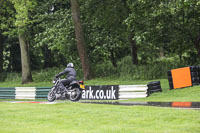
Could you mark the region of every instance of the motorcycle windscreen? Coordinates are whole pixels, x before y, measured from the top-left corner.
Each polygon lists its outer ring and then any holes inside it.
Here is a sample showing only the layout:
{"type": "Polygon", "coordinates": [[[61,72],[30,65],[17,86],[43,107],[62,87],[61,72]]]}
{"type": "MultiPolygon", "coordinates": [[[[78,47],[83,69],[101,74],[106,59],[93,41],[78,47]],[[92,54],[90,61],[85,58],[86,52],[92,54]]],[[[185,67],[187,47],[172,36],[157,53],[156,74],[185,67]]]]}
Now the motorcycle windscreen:
{"type": "Polygon", "coordinates": [[[191,76],[190,67],[187,67],[183,68],[175,69],[171,70],[173,83],[174,87],[174,89],[186,87],[192,86],[191,76]]]}

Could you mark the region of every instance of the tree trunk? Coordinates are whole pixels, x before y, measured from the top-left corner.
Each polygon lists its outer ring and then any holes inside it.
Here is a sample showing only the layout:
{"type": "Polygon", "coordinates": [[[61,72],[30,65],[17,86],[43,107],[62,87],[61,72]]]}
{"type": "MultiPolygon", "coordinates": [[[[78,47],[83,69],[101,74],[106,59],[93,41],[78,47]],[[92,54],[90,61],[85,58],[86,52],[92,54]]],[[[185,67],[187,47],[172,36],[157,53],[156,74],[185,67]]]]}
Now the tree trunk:
{"type": "Polygon", "coordinates": [[[161,46],[159,50],[160,50],[160,57],[164,57],[164,50],[162,46],[161,46]]]}
{"type": "Polygon", "coordinates": [[[117,67],[117,65],[114,55],[113,50],[110,50],[111,56],[110,56],[113,67],[117,67]]]}
{"type": "Polygon", "coordinates": [[[3,72],[3,38],[0,34],[0,73],[3,72]]]}
{"type": "Polygon", "coordinates": [[[30,62],[29,49],[29,45],[26,40],[24,35],[23,34],[19,34],[19,40],[20,44],[21,56],[22,72],[22,84],[25,84],[33,81],[32,78],[31,71],[30,62]]]}
{"type": "Polygon", "coordinates": [[[200,32],[198,36],[197,35],[195,42],[194,40],[194,45],[197,50],[199,58],[200,58],[200,32]]]}
{"type": "Polygon", "coordinates": [[[91,79],[91,70],[88,57],[86,52],[84,36],[82,26],[80,20],[80,11],[79,6],[77,0],[71,0],[72,17],[75,28],[75,32],[77,43],[77,47],[79,55],[81,60],[83,72],[84,74],[84,80],[86,80],[91,79]]]}
{"type": "Polygon", "coordinates": [[[134,36],[134,32],[131,32],[129,38],[130,43],[131,55],[132,59],[132,63],[136,65],[138,64],[137,50],[137,48],[136,41],[133,39],[135,35],[134,36]]]}
{"type": "Polygon", "coordinates": [[[43,46],[45,47],[42,47],[42,51],[44,56],[44,68],[48,68],[53,66],[53,62],[52,61],[53,59],[51,51],[49,50],[47,46],[43,46]]]}

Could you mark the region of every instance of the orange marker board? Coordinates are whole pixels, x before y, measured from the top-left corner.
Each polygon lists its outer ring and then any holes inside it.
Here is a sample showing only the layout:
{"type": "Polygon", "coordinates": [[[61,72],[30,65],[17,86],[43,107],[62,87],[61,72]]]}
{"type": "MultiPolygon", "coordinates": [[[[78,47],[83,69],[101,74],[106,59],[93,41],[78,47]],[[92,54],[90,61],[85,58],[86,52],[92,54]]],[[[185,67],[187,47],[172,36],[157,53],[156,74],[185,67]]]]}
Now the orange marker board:
{"type": "Polygon", "coordinates": [[[173,83],[174,87],[174,89],[181,88],[185,87],[192,86],[191,76],[190,67],[184,67],[186,68],[173,69],[171,70],[173,83]]]}
{"type": "Polygon", "coordinates": [[[192,103],[190,102],[172,102],[172,107],[191,107],[192,105],[192,103]]]}

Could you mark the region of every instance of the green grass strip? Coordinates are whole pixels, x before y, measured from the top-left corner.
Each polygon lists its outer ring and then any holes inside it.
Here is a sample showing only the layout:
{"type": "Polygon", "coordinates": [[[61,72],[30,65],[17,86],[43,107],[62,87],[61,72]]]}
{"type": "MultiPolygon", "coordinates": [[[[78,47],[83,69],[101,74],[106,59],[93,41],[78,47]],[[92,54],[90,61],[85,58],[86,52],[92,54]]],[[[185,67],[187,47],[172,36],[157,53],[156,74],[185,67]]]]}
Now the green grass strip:
{"type": "Polygon", "coordinates": [[[20,133],[38,132],[47,133],[61,133],[65,132],[72,133],[134,133],[165,133],[196,133],[200,132],[200,118],[199,116],[200,112],[197,110],[189,110],[179,109],[165,108],[155,107],[133,106],[102,105],[86,104],[68,102],[56,104],[47,105],[43,104],[25,103],[4,103],[0,102],[0,122],[1,120],[0,129],[0,133],[9,133],[7,132],[20,133]]]}

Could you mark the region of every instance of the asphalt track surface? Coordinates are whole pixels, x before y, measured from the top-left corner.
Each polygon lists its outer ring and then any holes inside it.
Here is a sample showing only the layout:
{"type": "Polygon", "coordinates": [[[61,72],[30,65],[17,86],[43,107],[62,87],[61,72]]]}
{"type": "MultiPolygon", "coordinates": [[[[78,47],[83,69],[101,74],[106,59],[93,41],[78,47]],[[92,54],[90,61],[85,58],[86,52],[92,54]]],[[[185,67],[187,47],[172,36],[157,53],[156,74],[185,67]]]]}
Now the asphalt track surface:
{"type": "MultiPolygon", "coordinates": [[[[110,105],[127,106],[145,106],[162,107],[168,107],[182,109],[195,109],[200,110],[200,102],[133,102],[117,101],[111,101],[107,102],[101,101],[90,101],[80,100],[79,103],[90,104],[106,104],[110,105]]],[[[0,101],[0,102],[17,103],[28,103],[45,104],[52,104],[63,103],[72,102],[68,100],[57,100],[53,102],[43,101],[0,101]]]]}

